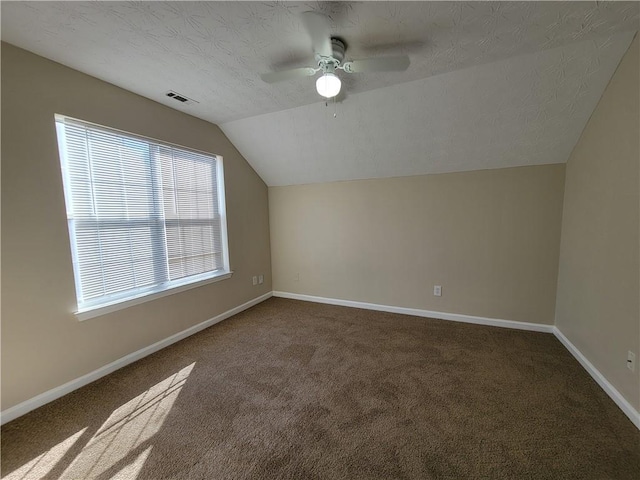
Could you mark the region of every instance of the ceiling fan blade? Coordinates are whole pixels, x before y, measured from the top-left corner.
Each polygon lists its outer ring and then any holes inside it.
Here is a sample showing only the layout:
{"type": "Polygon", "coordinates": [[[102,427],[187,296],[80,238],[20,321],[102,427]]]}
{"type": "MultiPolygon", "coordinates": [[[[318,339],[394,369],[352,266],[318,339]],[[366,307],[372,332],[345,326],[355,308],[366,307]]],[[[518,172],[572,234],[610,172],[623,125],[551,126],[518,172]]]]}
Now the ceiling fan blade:
{"type": "Polygon", "coordinates": [[[301,17],[302,21],[311,39],[314,53],[316,53],[322,56],[331,56],[333,52],[331,44],[331,30],[328,17],[321,13],[312,11],[302,12],[301,17]]]}
{"type": "Polygon", "coordinates": [[[408,56],[404,55],[405,56],[386,57],[372,58],[347,62],[343,66],[344,71],[348,73],[375,72],[398,71],[404,71],[410,66],[410,60],[408,56]]]}
{"type": "Polygon", "coordinates": [[[286,80],[303,77],[309,76],[313,76],[316,72],[315,68],[307,67],[302,67],[293,69],[274,72],[270,72],[259,75],[263,81],[267,83],[273,83],[286,80]]]}

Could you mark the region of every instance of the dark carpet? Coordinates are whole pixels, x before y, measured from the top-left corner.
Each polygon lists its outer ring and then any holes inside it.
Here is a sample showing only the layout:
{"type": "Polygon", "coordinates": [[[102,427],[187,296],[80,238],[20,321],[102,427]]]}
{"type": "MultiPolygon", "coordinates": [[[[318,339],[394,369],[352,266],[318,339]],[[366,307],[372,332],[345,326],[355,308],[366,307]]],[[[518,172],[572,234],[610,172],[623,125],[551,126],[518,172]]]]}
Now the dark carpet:
{"type": "Polygon", "coordinates": [[[2,427],[2,477],[10,479],[55,478],[197,479],[383,479],[640,479],[640,433],[552,334],[526,332],[273,298],[217,325],[120,370],[2,427]]]}

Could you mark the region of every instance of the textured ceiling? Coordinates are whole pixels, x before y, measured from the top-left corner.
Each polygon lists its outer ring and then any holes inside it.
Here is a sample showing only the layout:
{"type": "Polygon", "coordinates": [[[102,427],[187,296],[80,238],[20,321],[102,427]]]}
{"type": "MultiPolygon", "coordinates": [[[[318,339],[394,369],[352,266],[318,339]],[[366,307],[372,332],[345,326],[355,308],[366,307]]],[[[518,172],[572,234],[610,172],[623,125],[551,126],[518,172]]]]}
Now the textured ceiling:
{"type": "Polygon", "coordinates": [[[270,186],[460,171],[565,162],[616,67],[633,37],[633,33],[623,33],[608,39],[588,41],[430,77],[351,96],[347,102],[335,105],[313,104],[223,124],[224,132],[270,186]]]}
{"type": "Polygon", "coordinates": [[[270,185],[558,162],[564,162],[633,34],[638,28],[639,4],[632,2],[97,2],[2,2],[2,39],[18,46],[190,114],[218,124],[270,185]],[[258,74],[277,69],[311,64],[310,42],[299,21],[299,12],[316,9],[330,15],[334,33],[347,41],[347,60],[380,55],[409,54],[412,63],[407,72],[342,75],[346,97],[338,104],[336,120],[315,91],[313,78],[303,78],[273,85],[263,84],[258,74]],[[184,106],[164,95],[170,88],[199,102],[184,106]]]}
{"type": "Polygon", "coordinates": [[[637,30],[639,4],[622,2],[100,2],[53,2],[2,2],[2,39],[23,48],[142,95],[217,124],[317,102],[321,99],[315,91],[313,79],[304,78],[277,85],[265,85],[258,76],[261,72],[313,63],[310,42],[302,28],[298,14],[308,10],[321,10],[331,17],[334,33],[347,40],[347,59],[406,53],[412,58],[408,72],[351,75],[346,81],[346,92],[350,94],[414,80],[436,74],[627,30],[637,30]],[[185,107],[163,96],[171,88],[201,103],[185,107]]]}

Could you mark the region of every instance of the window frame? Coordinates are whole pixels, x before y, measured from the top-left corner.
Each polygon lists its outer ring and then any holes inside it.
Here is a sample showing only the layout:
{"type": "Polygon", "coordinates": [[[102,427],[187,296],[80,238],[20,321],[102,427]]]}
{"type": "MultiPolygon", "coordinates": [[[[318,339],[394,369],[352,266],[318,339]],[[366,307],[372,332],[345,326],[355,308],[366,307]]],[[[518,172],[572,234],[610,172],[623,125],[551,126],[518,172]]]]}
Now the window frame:
{"type": "MultiPolygon", "coordinates": [[[[220,155],[133,133],[60,114],[54,114],[54,120],[64,192],[67,224],[69,236],[69,245],[72,257],[76,305],[74,313],[79,322],[170,295],[231,278],[233,272],[230,267],[227,221],[223,157],[220,155]],[[217,198],[220,221],[220,238],[222,245],[222,268],[216,270],[158,283],[135,290],[113,295],[105,301],[88,301],[86,305],[79,307],[78,303],[79,299],[78,294],[81,290],[74,222],[78,221],[73,216],[71,197],[71,181],[67,166],[66,141],[61,143],[57,123],[75,123],[81,126],[92,127],[109,133],[198,154],[213,157],[215,161],[217,188],[217,198]]],[[[175,219],[164,219],[164,224],[179,221],[175,219]]]]}

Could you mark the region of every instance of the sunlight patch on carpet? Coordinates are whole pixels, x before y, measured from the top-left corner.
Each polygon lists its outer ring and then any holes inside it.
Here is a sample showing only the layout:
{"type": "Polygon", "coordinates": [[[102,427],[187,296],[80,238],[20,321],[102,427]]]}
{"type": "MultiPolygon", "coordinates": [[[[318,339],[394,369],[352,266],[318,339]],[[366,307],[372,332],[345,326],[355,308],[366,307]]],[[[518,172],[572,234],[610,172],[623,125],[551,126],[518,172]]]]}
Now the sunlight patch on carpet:
{"type": "Polygon", "coordinates": [[[62,479],[70,479],[91,478],[99,476],[133,479],[137,477],[152,449],[151,439],[161,428],[194,366],[195,362],[153,386],[114,411],[60,477],[62,479]]]}
{"type": "Polygon", "coordinates": [[[150,446],[141,453],[134,459],[132,463],[126,465],[118,472],[114,475],[110,477],[113,480],[129,480],[136,479],[142,468],[153,447],[154,446],[150,446]]]}
{"type": "Polygon", "coordinates": [[[24,480],[32,478],[42,478],[58,463],[81,436],[85,432],[86,428],[84,428],[22,466],[5,477],[6,480],[24,480]]]}

